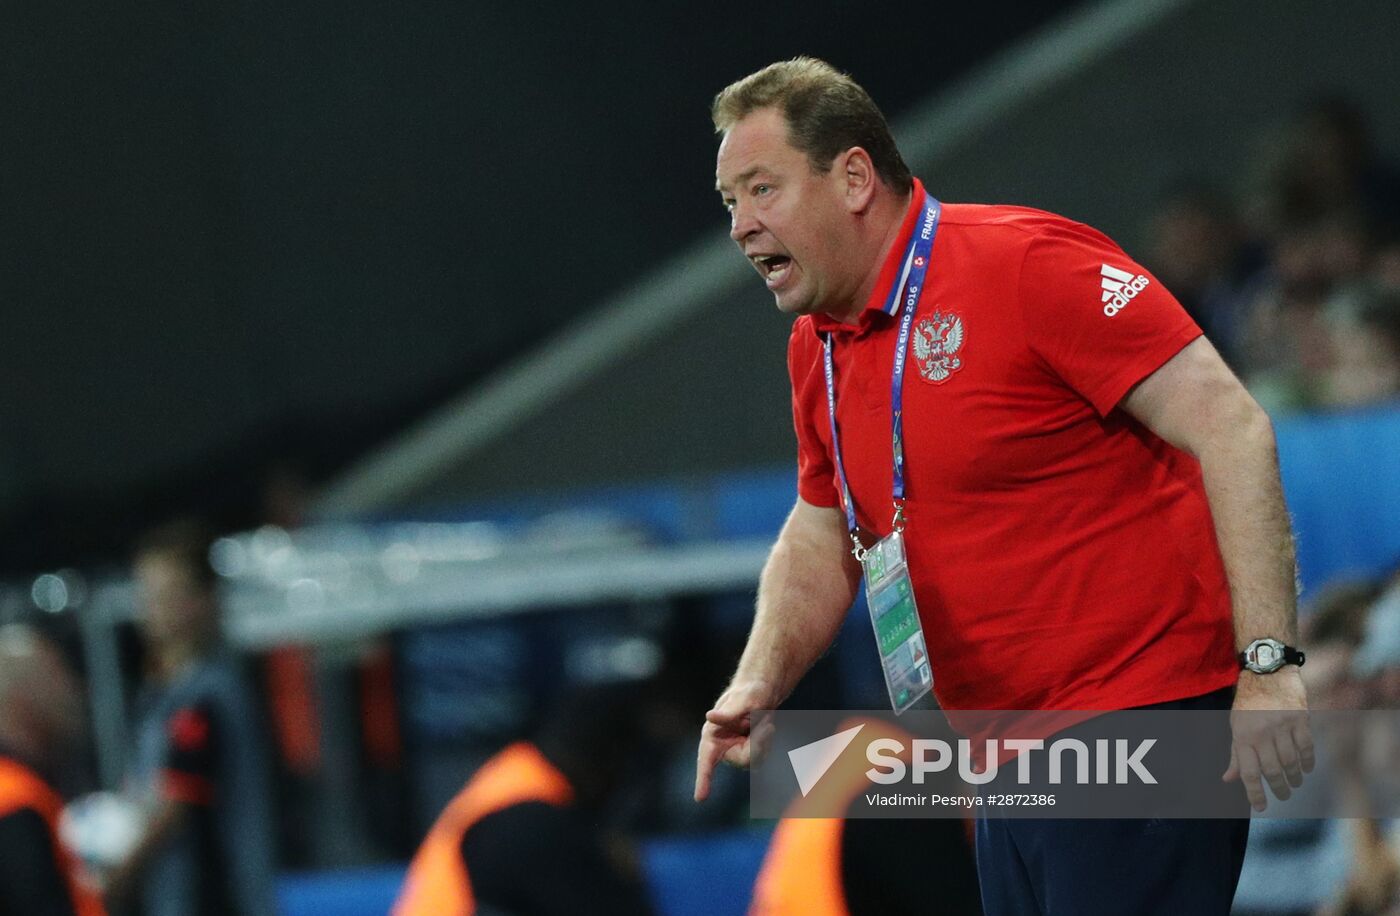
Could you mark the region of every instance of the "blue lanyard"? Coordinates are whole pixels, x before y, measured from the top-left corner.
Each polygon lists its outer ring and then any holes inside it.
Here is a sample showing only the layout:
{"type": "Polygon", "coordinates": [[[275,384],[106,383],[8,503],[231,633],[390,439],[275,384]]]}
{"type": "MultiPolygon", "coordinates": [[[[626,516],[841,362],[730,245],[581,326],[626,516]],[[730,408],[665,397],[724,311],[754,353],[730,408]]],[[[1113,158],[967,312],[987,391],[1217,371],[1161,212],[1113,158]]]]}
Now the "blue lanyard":
{"type": "MultiPolygon", "coordinates": [[[[909,334],[926,273],[941,213],[941,204],[925,192],[923,216],[909,242],[900,279],[891,287],[883,311],[891,315],[902,308],[891,381],[894,527],[902,531],[905,488],[905,467],[902,437],[902,386],[908,350],[909,334]]],[[[836,416],[832,334],[824,333],[824,371],[834,460],[849,530],[858,560],[864,551],[859,539],[855,509],[841,455],[836,416]]]]}

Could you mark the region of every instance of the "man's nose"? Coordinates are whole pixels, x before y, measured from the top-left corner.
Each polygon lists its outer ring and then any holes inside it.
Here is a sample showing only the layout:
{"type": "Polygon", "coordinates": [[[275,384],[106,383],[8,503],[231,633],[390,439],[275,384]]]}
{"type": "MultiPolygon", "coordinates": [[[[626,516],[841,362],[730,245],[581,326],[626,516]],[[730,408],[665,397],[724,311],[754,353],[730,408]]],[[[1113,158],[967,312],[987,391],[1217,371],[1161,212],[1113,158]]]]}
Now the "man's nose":
{"type": "Polygon", "coordinates": [[[759,230],[759,223],[746,208],[736,202],[731,210],[731,227],[730,236],[736,242],[742,244],[744,239],[759,230]]]}

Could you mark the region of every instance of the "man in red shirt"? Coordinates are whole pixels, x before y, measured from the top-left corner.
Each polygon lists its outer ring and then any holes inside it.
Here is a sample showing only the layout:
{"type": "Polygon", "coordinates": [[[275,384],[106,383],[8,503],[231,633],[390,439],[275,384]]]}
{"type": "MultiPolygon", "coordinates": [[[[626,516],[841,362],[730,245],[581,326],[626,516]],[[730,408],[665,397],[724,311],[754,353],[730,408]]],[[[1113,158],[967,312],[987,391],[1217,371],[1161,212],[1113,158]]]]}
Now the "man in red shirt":
{"type": "MultiPolygon", "coordinates": [[[[1263,640],[1288,661],[1296,635],[1294,559],[1270,422],[1169,292],[1102,233],[1053,214],[1017,207],[940,204],[909,173],[874,102],[852,80],[819,61],[801,58],[767,67],[720,92],[712,113],[720,134],[716,185],[732,218],[731,234],[785,312],[796,316],[788,353],[799,454],[798,498],[762,574],[754,628],[731,684],[708,714],[700,744],[695,797],[703,798],[719,761],[747,765],[749,715],[778,706],[834,637],[861,581],[850,538],[868,548],[901,522],[937,697],[944,709],[1120,709],[1168,703],[1301,712],[1307,703],[1296,665],[1258,664],[1242,672],[1238,654],[1263,640]]],[[[1137,822],[1037,822],[979,822],[978,855],[986,906],[992,912],[1106,912],[1076,890],[1085,882],[1086,842],[1111,847],[1125,876],[1115,907],[1131,912],[1228,912],[1246,832],[1238,822],[1181,822],[1169,832],[1137,822]],[[1191,871],[1191,859],[1167,855],[1171,845],[1231,861],[1169,898],[1143,878],[1151,860],[1191,871]]],[[[1237,727],[1228,779],[1241,778],[1256,809],[1265,805],[1264,780],[1284,799],[1312,764],[1305,717],[1237,727]]]]}

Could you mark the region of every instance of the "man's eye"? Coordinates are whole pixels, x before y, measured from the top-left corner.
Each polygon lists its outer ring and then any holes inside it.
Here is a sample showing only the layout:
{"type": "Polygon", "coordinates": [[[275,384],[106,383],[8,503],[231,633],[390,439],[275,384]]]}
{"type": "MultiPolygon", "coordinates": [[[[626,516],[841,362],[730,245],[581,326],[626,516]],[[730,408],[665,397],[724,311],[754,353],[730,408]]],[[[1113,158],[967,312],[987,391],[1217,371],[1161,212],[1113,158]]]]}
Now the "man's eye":
{"type": "Polygon", "coordinates": [[[735,200],[731,198],[725,198],[721,200],[723,208],[727,211],[732,211],[735,205],[735,200]]]}
{"type": "Polygon", "coordinates": [[[765,195],[771,191],[771,186],[764,184],[759,184],[754,187],[754,195],[765,195]]]}

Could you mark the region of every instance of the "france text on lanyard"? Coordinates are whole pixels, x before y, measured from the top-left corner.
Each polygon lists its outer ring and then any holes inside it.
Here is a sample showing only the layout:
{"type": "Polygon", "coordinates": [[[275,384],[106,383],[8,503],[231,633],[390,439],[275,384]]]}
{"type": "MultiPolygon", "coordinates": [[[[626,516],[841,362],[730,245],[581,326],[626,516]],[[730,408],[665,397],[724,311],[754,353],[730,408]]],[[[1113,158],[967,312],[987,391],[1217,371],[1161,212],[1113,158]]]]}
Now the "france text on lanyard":
{"type": "MultiPolygon", "coordinates": [[[[902,532],[905,488],[905,474],[902,435],[902,387],[910,330],[927,269],[941,213],[941,204],[925,191],[922,217],[917,225],[906,250],[900,279],[892,286],[883,310],[890,315],[900,310],[900,323],[893,366],[891,395],[892,413],[893,484],[894,529],[902,532]]],[[[832,336],[829,331],[824,336],[824,368],[834,461],[841,488],[841,495],[856,558],[862,560],[865,550],[859,539],[855,509],[842,461],[837,428],[832,336]]]]}

